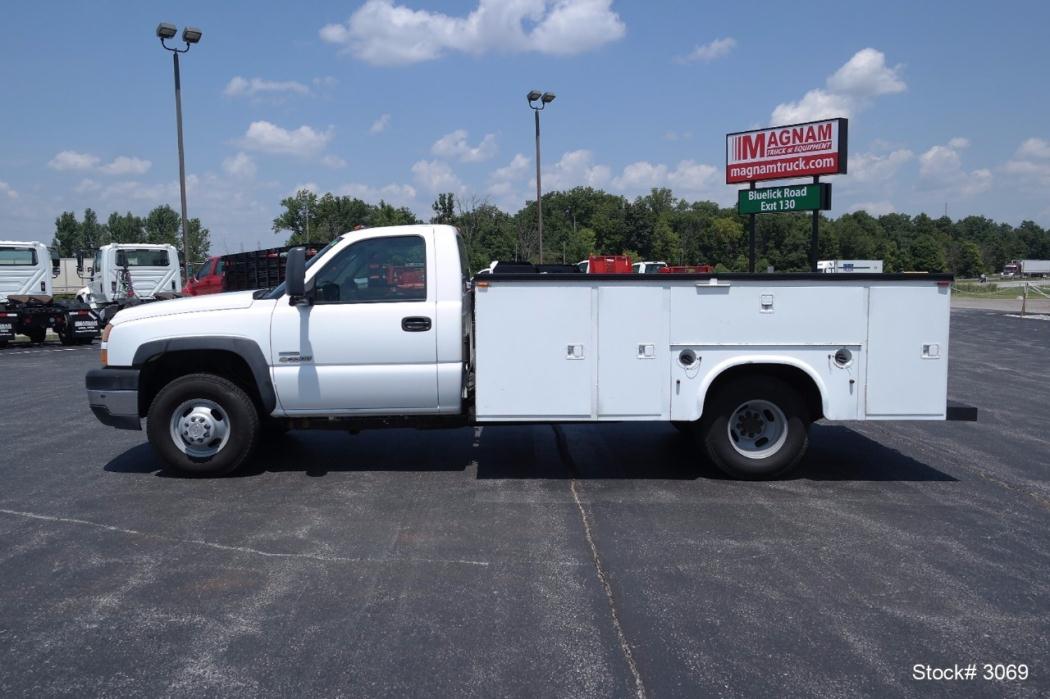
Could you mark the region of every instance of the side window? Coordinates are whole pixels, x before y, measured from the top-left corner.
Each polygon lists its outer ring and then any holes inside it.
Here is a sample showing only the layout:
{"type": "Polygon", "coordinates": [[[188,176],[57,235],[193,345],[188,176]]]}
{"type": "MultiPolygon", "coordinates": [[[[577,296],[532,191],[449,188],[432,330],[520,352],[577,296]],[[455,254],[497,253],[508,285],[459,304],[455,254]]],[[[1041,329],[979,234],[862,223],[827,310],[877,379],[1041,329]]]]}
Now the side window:
{"type": "Polygon", "coordinates": [[[364,303],[426,301],[426,254],[424,238],[411,235],[362,240],[351,245],[342,251],[316,274],[313,281],[315,303],[364,303]]]}

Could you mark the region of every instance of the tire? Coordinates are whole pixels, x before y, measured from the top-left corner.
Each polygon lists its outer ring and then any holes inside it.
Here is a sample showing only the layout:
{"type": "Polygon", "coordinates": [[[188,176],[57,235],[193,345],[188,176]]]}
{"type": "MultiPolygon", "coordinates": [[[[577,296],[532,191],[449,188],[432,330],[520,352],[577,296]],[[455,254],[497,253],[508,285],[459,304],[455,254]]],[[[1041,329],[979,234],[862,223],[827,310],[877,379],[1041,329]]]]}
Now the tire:
{"type": "Polygon", "coordinates": [[[785,475],[796,467],[807,449],[810,418],[803,397],[787,383],[774,377],[752,376],[734,380],[721,388],[706,404],[698,437],[710,460],[722,471],[735,478],[752,480],[777,478],[785,475]]]}
{"type": "Polygon", "coordinates": [[[59,333],[60,342],[64,346],[69,346],[77,344],[77,340],[71,330],[67,330],[59,333]]]}
{"type": "Polygon", "coordinates": [[[31,343],[44,343],[46,336],[46,328],[31,328],[26,331],[26,334],[29,338],[31,343]]]}
{"type": "Polygon", "coordinates": [[[152,401],[147,416],[147,433],[150,443],[167,465],[188,475],[211,476],[227,474],[241,466],[254,452],[260,437],[260,419],[257,408],[244,390],[221,376],[200,373],[181,377],[164,386],[152,401]]]}

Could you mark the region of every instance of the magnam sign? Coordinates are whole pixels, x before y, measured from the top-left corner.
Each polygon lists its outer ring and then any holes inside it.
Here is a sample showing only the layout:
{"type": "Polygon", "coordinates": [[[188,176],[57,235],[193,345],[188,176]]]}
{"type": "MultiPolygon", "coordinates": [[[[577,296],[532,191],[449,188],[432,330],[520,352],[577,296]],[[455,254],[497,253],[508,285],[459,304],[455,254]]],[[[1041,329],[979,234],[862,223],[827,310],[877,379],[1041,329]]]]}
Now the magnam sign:
{"type": "Polygon", "coordinates": [[[848,121],[845,117],[827,120],[728,134],[726,142],[727,153],[726,184],[822,175],[845,174],[847,170],[847,133],[848,121]]]}

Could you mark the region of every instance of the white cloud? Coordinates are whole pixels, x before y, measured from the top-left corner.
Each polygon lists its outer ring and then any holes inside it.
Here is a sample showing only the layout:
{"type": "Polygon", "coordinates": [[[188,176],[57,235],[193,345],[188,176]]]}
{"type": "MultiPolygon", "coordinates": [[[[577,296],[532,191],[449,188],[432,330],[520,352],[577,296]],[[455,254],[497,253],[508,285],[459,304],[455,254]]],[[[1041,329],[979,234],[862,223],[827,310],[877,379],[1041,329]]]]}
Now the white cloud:
{"type": "Polygon", "coordinates": [[[897,210],[892,203],[888,201],[883,200],[881,201],[873,201],[856,203],[847,210],[851,213],[859,211],[864,211],[874,217],[877,217],[895,212],[897,210]]]}
{"type": "Polygon", "coordinates": [[[1042,187],[1050,187],[1050,143],[1042,139],[1033,137],[1026,140],[1019,146],[1013,158],[1005,163],[1001,168],[1004,173],[1021,178],[1021,185],[1031,185],[1033,182],[1042,187]]]}
{"type": "Polygon", "coordinates": [[[494,134],[486,134],[477,146],[471,146],[468,142],[468,132],[462,128],[440,137],[432,146],[430,151],[437,156],[452,159],[457,158],[463,162],[481,162],[491,158],[498,152],[494,134]]]}
{"type": "Polygon", "coordinates": [[[68,150],[57,153],[48,163],[48,167],[57,171],[84,170],[90,170],[96,167],[100,161],[99,157],[89,154],[68,150]]]}
{"type": "Polygon", "coordinates": [[[1027,158],[1050,159],[1050,142],[1043,139],[1033,137],[1026,140],[1021,144],[1017,150],[1017,158],[1027,158]]]}
{"type": "Polygon", "coordinates": [[[111,162],[98,168],[98,170],[106,174],[115,175],[142,175],[149,171],[151,167],[151,161],[134,157],[118,156],[111,162]]]}
{"type": "Polygon", "coordinates": [[[512,181],[521,179],[528,174],[529,166],[532,160],[521,153],[517,153],[508,165],[493,171],[490,176],[492,180],[503,181],[512,181]]]}
{"type": "Polygon", "coordinates": [[[333,76],[314,77],[312,80],[313,85],[317,88],[323,88],[328,89],[333,88],[338,85],[339,81],[333,76]]]}
{"type": "Polygon", "coordinates": [[[713,40],[706,44],[698,45],[687,55],[680,58],[678,62],[693,62],[698,61],[705,62],[709,62],[728,55],[736,45],[736,40],[730,36],[713,40]]]}
{"type": "Polygon", "coordinates": [[[380,199],[396,206],[410,206],[415,203],[417,193],[415,188],[407,184],[389,184],[382,187],[376,187],[359,183],[349,183],[339,189],[338,194],[355,197],[371,203],[377,203],[380,199]]]}
{"type": "Polygon", "coordinates": [[[222,167],[227,174],[237,178],[249,179],[255,176],[256,172],[256,165],[250,156],[243,152],[238,153],[223,160],[222,167]]]}
{"type": "Polygon", "coordinates": [[[118,156],[106,164],[100,165],[101,159],[96,155],[68,150],[57,153],[48,163],[48,167],[58,171],[88,171],[92,170],[111,175],[138,175],[145,174],[151,167],[151,161],[135,157],[118,156]]]}
{"type": "MultiPolygon", "coordinates": [[[[177,201],[180,194],[180,187],[177,179],[163,183],[145,183],[137,181],[121,181],[113,183],[104,187],[101,193],[101,197],[107,200],[142,201],[154,204],[168,203],[177,201]]],[[[194,196],[200,189],[200,178],[194,174],[188,174],[186,180],[187,191],[194,196]]]]}
{"type": "Polygon", "coordinates": [[[873,183],[889,181],[895,176],[900,167],[914,158],[914,153],[907,149],[897,149],[885,155],[880,155],[876,153],[867,153],[851,154],[849,161],[849,182],[862,183],[873,183]]]}
{"type": "Polygon", "coordinates": [[[270,153],[303,156],[311,156],[323,151],[333,136],[332,128],[323,131],[319,131],[305,125],[293,130],[288,130],[267,121],[255,121],[250,124],[240,144],[247,149],[270,153]]]}
{"type": "Polygon", "coordinates": [[[4,181],[0,181],[0,194],[1,194],[12,200],[20,198],[18,194],[8,183],[4,181]]]}
{"type": "Polygon", "coordinates": [[[850,117],[866,108],[875,97],[905,91],[907,86],[900,76],[901,66],[887,67],[883,52],[871,48],[866,48],[859,51],[826,80],[826,88],[819,88],[808,91],[799,101],[780,104],[773,110],[771,124],[780,124],[800,122],[837,117],[850,117]]]}
{"type": "Polygon", "coordinates": [[[594,163],[593,155],[590,150],[581,149],[564,153],[560,160],[551,168],[542,172],[544,191],[569,189],[576,186],[602,187],[609,180],[611,172],[608,166],[594,163]]]}
{"type": "Polygon", "coordinates": [[[922,181],[927,188],[951,193],[960,197],[967,197],[985,191],[991,187],[993,181],[992,174],[989,169],[980,169],[969,171],[964,170],[960,151],[971,145],[966,138],[952,138],[947,145],[935,145],[925,152],[919,157],[919,173],[922,181]]]}
{"type": "Polygon", "coordinates": [[[301,191],[308,191],[315,194],[320,194],[320,187],[314,182],[307,182],[296,185],[288,194],[288,196],[296,196],[301,191]]]}
{"type": "Polygon", "coordinates": [[[384,113],[373,122],[369,130],[370,134],[378,134],[384,132],[389,127],[391,119],[391,115],[387,113],[384,113]]]}
{"type": "Polygon", "coordinates": [[[611,0],[479,0],[477,7],[467,15],[456,17],[394,4],[393,0],[367,0],[345,23],[327,24],[318,32],[323,41],[339,45],[357,58],[376,65],[404,65],[437,59],[451,51],[480,56],[491,51],[507,53],[534,51],[546,54],[565,55],[586,52],[623,37],[627,29],[618,14],[611,10],[611,0]]]}
{"type": "Polygon", "coordinates": [[[621,191],[632,193],[643,193],[657,187],[670,187],[677,195],[692,195],[711,192],[714,186],[720,184],[718,168],[690,160],[683,160],[673,169],[663,164],[654,164],[647,161],[639,161],[625,166],[621,174],[612,180],[613,187],[621,191]]]}
{"type": "Polygon", "coordinates": [[[461,193],[466,188],[446,162],[435,160],[431,161],[421,160],[412,165],[411,170],[417,182],[421,187],[430,192],[448,192],[461,193]]]}
{"type": "Polygon", "coordinates": [[[266,95],[281,96],[290,94],[307,95],[311,93],[308,86],[297,81],[278,81],[268,80],[256,77],[248,79],[240,76],[235,76],[229,81],[224,89],[224,95],[231,97],[238,97],[242,96],[251,97],[266,95]]]}

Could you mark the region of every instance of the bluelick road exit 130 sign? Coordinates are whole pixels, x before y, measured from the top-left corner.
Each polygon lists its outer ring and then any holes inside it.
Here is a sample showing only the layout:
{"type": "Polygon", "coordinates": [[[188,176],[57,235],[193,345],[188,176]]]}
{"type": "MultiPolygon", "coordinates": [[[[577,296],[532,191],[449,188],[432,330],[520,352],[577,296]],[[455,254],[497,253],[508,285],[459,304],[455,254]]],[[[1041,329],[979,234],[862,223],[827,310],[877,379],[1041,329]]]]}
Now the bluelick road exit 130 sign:
{"type": "Polygon", "coordinates": [[[814,183],[754,189],[738,190],[738,214],[776,213],[827,210],[831,209],[831,185],[827,183],[814,183]]]}

